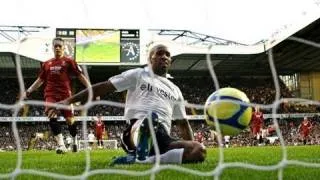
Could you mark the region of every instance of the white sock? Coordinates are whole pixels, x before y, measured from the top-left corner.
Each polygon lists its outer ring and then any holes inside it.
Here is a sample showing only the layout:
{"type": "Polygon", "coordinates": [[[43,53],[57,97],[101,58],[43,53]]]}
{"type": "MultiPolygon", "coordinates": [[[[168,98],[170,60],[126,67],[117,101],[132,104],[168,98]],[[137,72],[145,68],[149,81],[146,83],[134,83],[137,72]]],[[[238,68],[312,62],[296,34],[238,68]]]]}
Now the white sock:
{"type": "MultiPolygon", "coordinates": [[[[174,149],[170,150],[165,153],[160,155],[160,164],[181,164],[182,162],[182,160],[184,149],[182,148],[178,149],[174,149]]],[[[156,160],[156,156],[155,155],[147,158],[146,160],[142,161],[136,160],[138,164],[139,163],[155,163],[156,160]]]]}
{"type": "Polygon", "coordinates": [[[63,138],[63,136],[61,133],[57,135],[56,134],[55,138],[58,145],[59,146],[65,146],[63,138]]]}
{"type": "Polygon", "coordinates": [[[76,136],[74,137],[73,138],[73,144],[78,144],[77,136],[76,136]]]}

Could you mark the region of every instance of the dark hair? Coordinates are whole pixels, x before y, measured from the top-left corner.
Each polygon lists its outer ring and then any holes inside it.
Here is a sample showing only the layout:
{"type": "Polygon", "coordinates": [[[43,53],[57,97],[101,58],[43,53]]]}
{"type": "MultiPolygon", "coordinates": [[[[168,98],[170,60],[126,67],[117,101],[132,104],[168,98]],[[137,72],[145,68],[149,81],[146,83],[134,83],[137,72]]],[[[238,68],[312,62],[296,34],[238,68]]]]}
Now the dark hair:
{"type": "Polygon", "coordinates": [[[58,37],[57,37],[53,39],[52,43],[53,45],[55,41],[61,41],[64,45],[64,40],[62,38],[58,37]]]}

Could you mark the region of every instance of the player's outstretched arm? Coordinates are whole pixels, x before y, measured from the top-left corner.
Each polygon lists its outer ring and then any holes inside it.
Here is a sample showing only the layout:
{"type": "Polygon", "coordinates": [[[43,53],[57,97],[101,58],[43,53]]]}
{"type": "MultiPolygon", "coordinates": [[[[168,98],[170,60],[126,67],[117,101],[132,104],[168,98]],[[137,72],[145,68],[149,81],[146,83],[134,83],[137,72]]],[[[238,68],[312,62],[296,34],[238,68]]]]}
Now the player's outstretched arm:
{"type": "Polygon", "coordinates": [[[103,82],[97,83],[83,90],[71,97],[65,100],[63,103],[68,105],[69,104],[81,101],[82,103],[88,100],[89,93],[89,89],[92,88],[93,98],[94,99],[98,96],[102,96],[108,93],[113,92],[116,90],[116,89],[113,84],[109,81],[105,81],[103,82]]]}
{"type": "Polygon", "coordinates": [[[181,135],[184,140],[191,140],[193,141],[194,139],[193,132],[188,120],[187,119],[183,119],[181,120],[176,120],[177,124],[177,128],[178,126],[180,133],[181,131],[181,135]]]}
{"type": "Polygon", "coordinates": [[[36,90],[43,84],[43,80],[39,78],[37,78],[33,84],[28,88],[23,96],[23,98],[27,98],[32,92],[36,90]]]}

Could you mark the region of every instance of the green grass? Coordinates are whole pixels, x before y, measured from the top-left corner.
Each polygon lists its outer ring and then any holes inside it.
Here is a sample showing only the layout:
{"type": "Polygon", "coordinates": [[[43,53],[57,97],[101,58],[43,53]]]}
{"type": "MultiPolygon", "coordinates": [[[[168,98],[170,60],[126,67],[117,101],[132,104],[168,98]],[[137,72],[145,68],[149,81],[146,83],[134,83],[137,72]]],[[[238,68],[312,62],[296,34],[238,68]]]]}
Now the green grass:
{"type": "MultiPolygon", "coordinates": [[[[150,172],[155,167],[151,165],[136,164],[132,165],[120,165],[112,167],[114,173],[108,174],[102,171],[112,168],[108,166],[113,156],[123,155],[122,150],[96,150],[90,152],[90,163],[87,164],[85,152],[74,153],[70,153],[63,155],[58,155],[53,151],[26,151],[22,152],[21,174],[15,174],[17,179],[60,179],[73,177],[79,179],[86,171],[86,166],[88,169],[87,179],[129,179],[131,180],[150,179],[150,172]],[[139,172],[141,176],[130,176],[125,174],[124,170],[128,170],[128,172],[139,172]],[[55,178],[38,174],[45,172],[52,173],[55,178]],[[37,175],[31,175],[30,170],[36,170],[37,175]]],[[[279,171],[275,170],[262,171],[238,166],[228,166],[235,162],[248,163],[254,165],[271,167],[278,164],[283,159],[283,155],[281,147],[244,147],[242,148],[231,148],[223,150],[224,160],[226,167],[222,169],[220,179],[277,179],[279,171]]],[[[317,164],[317,167],[308,167],[300,165],[287,165],[283,170],[283,179],[319,179],[320,175],[320,146],[298,146],[294,147],[287,147],[287,160],[298,160],[304,162],[317,164]]],[[[179,170],[168,169],[171,166],[161,165],[155,175],[155,179],[159,180],[176,179],[186,180],[189,179],[213,179],[212,174],[214,169],[218,166],[219,156],[219,149],[208,149],[206,162],[196,164],[186,164],[178,166],[172,166],[183,168],[179,170]],[[201,173],[206,176],[200,176],[182,171],[188,169],[194,170],[195,173],[201,173]]],[[[9,174],[15,172],[17,164],[17,152],[0,152],[0,178],[10,179],[9,174]]]]}

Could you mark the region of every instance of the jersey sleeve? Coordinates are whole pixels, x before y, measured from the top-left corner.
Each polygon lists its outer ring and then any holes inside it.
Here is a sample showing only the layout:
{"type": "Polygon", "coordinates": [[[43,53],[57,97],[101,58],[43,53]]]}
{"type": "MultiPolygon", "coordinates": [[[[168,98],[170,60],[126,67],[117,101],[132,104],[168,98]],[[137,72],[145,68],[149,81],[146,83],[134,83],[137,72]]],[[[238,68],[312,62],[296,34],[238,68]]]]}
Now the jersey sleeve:
{"type": "Polygon", "coordinates": [[[82,74],[82,70],[80,66],[76,63],[77,62],[71,59],[69,59],[70,69],[70,70],[73,74],[77,76],[81,74],[82,74]]]}
{"type": "Polygon", "coordinates": [[[177,89],[180,91],[178,91],[179,95],[179,98],[176,104],[174,105],[172,118],[175,119],[187,119],[187,117],[184,103],[184,99],[180,90],[181,89],[177,89]]]}
{"type": "Polygon", "coordinates": [[[142,71],[139,69],[133,69],[124,72],[118,75],[114,76],[110,78],[109,77],[109,81],[113,84],[116,89],[117,92],[119,92],[133,88],[135,88],[136,84],[137,84],[137,80],[142,71]]]}
{"type": "Polygon", "coordinates": [[[41,67],[39,71],[38,77],[43,80],[45,80],[47,75],[45,71],[45,64],[47,63],[43,63],[42,62],[41,67]]]}

